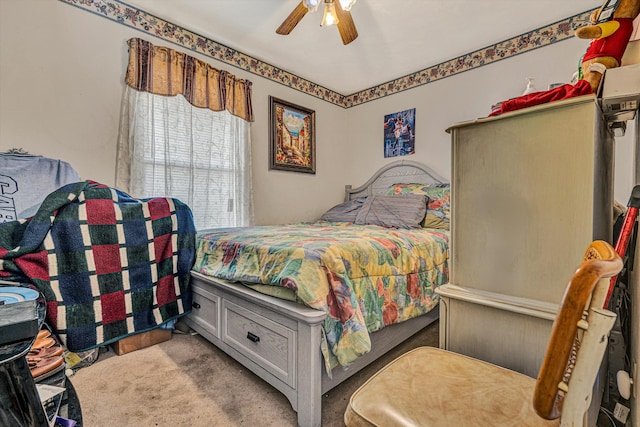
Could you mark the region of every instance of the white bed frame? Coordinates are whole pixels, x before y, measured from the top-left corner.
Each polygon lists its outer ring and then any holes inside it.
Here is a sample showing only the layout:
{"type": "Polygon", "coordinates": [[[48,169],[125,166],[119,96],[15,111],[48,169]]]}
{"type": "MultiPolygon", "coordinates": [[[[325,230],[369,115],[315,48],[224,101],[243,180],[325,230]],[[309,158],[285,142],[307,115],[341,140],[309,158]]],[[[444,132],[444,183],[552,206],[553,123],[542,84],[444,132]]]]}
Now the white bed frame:
{"type": "MultiPolygon", "coordinates": [[[[372,350],[358,359],[346,369],[340,367],[333,370],[330,378],[325,369],[320,348],[323,321],[326,313],[296,303],[265,295],[238,284],[192,272],[193,310],[184,320],[193,329],[284,394],[298,414],[298,423],[300,427],[321,426],[321,399],[322,395],[431,323],[438,319],[438,309],[434,308],[429,313],[402,323],[386,327],[372,334],[372,350]]],[[[416,162],[402,160],[390,163],[380,169],[364,184],[356,188],[345,186],[345,200],[371,195],[382,194],[394,183],[419,183],[430,184],[447,182],[427,166],[416,162]]]]}

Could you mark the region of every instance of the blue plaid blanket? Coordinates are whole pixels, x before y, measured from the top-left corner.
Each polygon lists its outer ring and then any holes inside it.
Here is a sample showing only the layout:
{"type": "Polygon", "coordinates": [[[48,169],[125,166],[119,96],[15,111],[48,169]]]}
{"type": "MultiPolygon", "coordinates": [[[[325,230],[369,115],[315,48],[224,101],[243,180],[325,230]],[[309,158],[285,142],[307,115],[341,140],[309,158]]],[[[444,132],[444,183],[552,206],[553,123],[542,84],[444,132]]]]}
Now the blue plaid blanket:
{"type": "Polygon", "coordinates": [[[192,298],[189,283],[189,274],[195,259],[195,228],[189,207],[176,199],[167,198],[135,199],[116,189],[91,181],[86,181],[64,186],[47,197],[33,218],[0,224],[0,279],[33,283],[45,297],[47,308],[47,321],[70,351],[82,351],[113,342],[130,335],[152,329],[190,311],[192,298]]]}

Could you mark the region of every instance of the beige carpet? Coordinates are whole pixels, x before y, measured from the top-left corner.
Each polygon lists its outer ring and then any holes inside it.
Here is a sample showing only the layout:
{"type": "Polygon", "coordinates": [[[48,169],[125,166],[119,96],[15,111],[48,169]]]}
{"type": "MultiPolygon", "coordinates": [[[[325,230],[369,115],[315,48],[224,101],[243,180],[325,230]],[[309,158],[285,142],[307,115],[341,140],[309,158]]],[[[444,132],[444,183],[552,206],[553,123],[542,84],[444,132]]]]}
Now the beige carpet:
{"type": "MultiPolygon", "coordinates": [[[[97,363],[79,370],[70,379],[76,390],[82,407],[83,425],[87,427],[116,426],[244,426],[258,427],[277,426],[296,426],[296,414],[282,394],[198,335],[173,334],[172,340],[117,357],[111,350],[101,353],[97,363]]],[[[436,322],[323,396],[322,403],[323,426],[341,426],[343,414],[350,396],[357,387],[389,361],[412,348],[422,345],[438,346],[438,323],[436,322]]]]}

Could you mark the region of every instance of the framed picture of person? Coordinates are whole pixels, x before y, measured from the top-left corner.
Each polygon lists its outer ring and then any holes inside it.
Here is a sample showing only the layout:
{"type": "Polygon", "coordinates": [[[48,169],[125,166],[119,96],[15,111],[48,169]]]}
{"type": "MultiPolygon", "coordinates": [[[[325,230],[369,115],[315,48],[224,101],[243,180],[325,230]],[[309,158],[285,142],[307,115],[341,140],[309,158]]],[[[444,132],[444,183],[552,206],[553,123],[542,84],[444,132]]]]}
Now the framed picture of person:
{"type": "Polygon", "coordinates": [[[413,108],[384,116],[384,158],[415,154],[415,108],[413,108]]]}

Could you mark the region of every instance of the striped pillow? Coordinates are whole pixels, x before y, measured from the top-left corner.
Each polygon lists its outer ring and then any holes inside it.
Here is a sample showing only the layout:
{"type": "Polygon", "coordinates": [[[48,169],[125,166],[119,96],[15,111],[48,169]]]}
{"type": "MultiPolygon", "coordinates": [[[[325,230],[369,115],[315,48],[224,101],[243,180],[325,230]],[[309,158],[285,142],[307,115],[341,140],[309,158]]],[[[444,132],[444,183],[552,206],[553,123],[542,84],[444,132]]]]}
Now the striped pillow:
{"type": "Polygon", "coordinates": [[[366,197],[362,197],[344,202],[333,207],[324,213],[320,218],[320,220],[335,222],[355,222],[357,216],[359,211],[365,202],[366,197]]]}
{"type": "Polygon", "coordinates": [[[369,224],[377,225],[389,228],[421,228],[421,223],[425,217],[428,199],[427,195],[409,194],[392,196],[384,195],[369,196],[360,210],[356,218],[355,223],[360,225],[369,224]]]}
{"type": "Polygon", "coordinates": [[[450,219],[450,184],[447,183],[427,185],[414,183],[415,184],[395,184],[388,189],[386,195],[415,194],[425,194],[428,198],[427,212],[423,223],[423,227],[428,228],[449,229],[450,219]]]}

